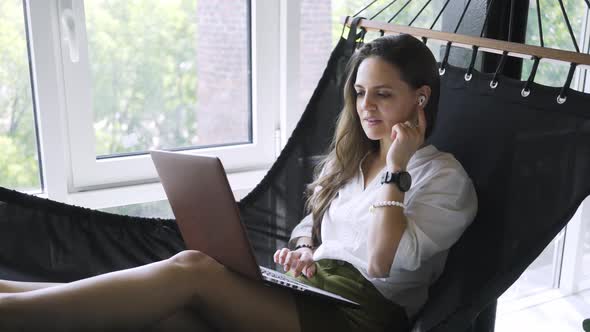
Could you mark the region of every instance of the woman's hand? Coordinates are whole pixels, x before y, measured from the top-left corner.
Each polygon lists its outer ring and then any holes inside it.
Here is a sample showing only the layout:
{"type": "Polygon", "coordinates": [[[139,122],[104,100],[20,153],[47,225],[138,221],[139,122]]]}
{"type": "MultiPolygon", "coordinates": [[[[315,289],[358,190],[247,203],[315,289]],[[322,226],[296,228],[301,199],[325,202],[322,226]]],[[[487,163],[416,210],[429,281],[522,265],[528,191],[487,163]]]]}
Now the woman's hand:
{"type": "Polygon", "coordinates": [[[283,266],[285,271],[293,270],[293,274],[296,278],[302,273],[308,278],[312,278],[316,271],[316,267],[313,260],[313,251],[308,248],[300,248],[294,251],[292,251],[287,248],[283,248],[276,251],[273,257],[274,258],[274,262],[283,266]]]}
{"type": "Polygon", "coordinates": [[[405,170],[409,161],[415,152],[425,143],[426,120],[423,107],[418,106],[418,124],[407,121],[403,123],[399,123],[393,126],[391,134],[392,143],[388,151],[386,159],[387,166],[391,169],[396,168],[405,170]]]}

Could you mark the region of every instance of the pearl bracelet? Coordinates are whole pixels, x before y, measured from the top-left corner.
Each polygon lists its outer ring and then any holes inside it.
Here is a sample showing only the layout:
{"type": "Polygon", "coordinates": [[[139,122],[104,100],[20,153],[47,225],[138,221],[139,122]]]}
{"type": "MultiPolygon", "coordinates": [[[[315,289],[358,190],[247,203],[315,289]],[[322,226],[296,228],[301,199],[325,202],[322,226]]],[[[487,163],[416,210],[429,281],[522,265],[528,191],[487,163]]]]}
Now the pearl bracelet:
{"type": "Polygon", "coordinates": [[[313,252],[313,248],[312,245],[306,244],[298,244],[297,246],[296,244],[295,250],[297,250],[301,248],[308,248],[312,250],[313,252]]]}
{"type": "Polygon", "coordinates": [[[381,201],[383,202],[378,202],[371,205],[369,209],[369,212],[374,213],[375,208],[379,207],[394,206],[398,206],[402,208],[403,209],[407,208],[406,207],[404,203],[396,201],[381,201]]]}

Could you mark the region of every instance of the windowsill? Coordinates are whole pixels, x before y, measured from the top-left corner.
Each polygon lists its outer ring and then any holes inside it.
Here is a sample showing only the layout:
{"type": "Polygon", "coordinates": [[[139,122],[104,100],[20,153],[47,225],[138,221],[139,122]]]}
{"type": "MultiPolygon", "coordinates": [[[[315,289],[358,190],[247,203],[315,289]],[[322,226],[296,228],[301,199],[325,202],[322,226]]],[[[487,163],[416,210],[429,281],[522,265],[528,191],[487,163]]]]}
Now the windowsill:
{"type": "Polygon", "coordinates": [[[497,309],[497,314],[498,316],[522,310],[545,303],[568,296],[558,289],[548,289],[537,293],[515,299],[509,300],[502,300],[502,298],[499,299],[497,309]]]}
{"type": "Polygon", "coordinates": [[[495,331],[501,332],[518,331],[527,331],[548,332],[552,331],[569,332],[577,332],[582,330],[582,323],[584,319],[590,318],[590,305],[590,289],[567,296],[558,296],[552,299],[551,295],[547,296],[543,302],[513,310],[502,310],[503,304],[498,304],[498,311],[496,317],[495,331]]]}
{"type": "MultiPolygon", "coordinates": [[[[164,200],[166,200],[166,196],[162,186],[159,182],[154,183],[142,184],[122,187],[95,190],[73,193],[68,194],[68,204],[94,209],[99,209],[164,200]]],[[[261,169],[230,173],[227,176],[236,200],[239,200],[249,193],[262,179],[270,169],[261,169]]]]}

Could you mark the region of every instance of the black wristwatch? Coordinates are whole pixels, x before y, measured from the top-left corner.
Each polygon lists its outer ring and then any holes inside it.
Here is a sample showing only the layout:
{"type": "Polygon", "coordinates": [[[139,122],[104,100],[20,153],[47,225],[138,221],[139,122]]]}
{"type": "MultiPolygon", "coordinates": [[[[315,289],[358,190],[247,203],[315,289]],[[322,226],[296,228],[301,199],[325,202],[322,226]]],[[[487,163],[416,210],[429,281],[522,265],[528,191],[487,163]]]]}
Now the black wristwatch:
{"type": "Polygon", "coordinates": [[[406,192],[410,189],[412,181],[411,176],[408,172],[404,171],[392,172],[386,171],[381,178],[381,184],[395,183],[401,192],[406,192]]]}

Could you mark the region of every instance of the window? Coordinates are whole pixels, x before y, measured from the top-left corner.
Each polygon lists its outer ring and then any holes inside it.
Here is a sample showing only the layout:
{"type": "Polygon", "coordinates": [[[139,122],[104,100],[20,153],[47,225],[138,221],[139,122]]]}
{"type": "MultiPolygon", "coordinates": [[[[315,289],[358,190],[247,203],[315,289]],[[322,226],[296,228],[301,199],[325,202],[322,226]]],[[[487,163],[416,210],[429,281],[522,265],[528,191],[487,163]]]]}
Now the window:
{"type": "Polygon", "coordinates": [[[194,152],[215,154],[221,158],[228,169],[263,166],[273,161],[274,153],[272,135],[272,115],[252,113],[251,102],[249,1],[168,1],[160,0],[138,1],[83,1],[59,2],[58,10],[62,23],[60,29],[69,135],[80,140],[70,146],[72,164],[73,188],[82,188],[113,183],[143,181],[155,178],[155,173],[146,151],[155,148],[191,150],[200,148],[194,152]],[[255,153],[260,159],[247,158],[255,153]]]}
{"type": "Polygon", "coordinates": [[[563,230],[543,251],[528,267],[515,283],[503,294],[500,300],[501,303],[506,301],[517,300],[525,297],[534,295],[558,287],[555,283],[559,281],[559,273],[561,266],[561,260],[560,256],[563,249],[562,243],[563,241],[563,230]]]}
{"type": "Polygon", "coordinates": [[[0,5],[0,152],[0,186],[9,187],[24,191],[40,191],[41,186],[40,167],[38,154],[36,128],[32,97],[26,27],[24,17],[24,10],[22,1],[16,0],[1,0],[0,5]]]}
{"type": "Polygon", "coordinates": [[[221,2],[217,1],[143,1],[88,1],[84,3],[91,74],[93,121],[97,157],[102,158],[132,153],[143,153],[152,148],[189,148],[203,146],[251,143],[251,129],[248,28],[246,1],[221,2]]]}
{"type": "MultiPolygon", "coordinates": [[[[572,51],[576,51],[574,44],[568,30],[565,19],[562,13],[559,3],[554,1],[539,1],[544,45],[546,47],[572,51]]],[[[559,87],[563,86],[569,70],[569,64],[565,63],[548,62],[541,59],[535,78],[535,82],[543,85],[559,87]]],[[[584,45],[583,41],[589,39],[584,33],[585,28],[586,10],[580,10],[579,4],[574,1],[568,1],[563,3],[567,14],[575,37],[581,50],[584,45]]],[[[529,9],[527,21],[526,44],[540,46],[541,44],[537,14],[537,1],[529,1],[529,9]]],[[[521,80],[527,80],[533,64],[533,60],[524,60],[521,80]]],[[[583,84],[577,84],[577,79],[573,79],[571,88],[583,91],[583,84]]],[[[575,74],[577,78],[581,74],[582,70],[578,67],[575,74]]]]}
{"type": "MultiPolygon", "coordinates": [[[[77,194],[99,189],[157,182],[157,176],[148,153],[150,149],[161,148],[220,157],[228,172],[269,168],[275,157],[275,121],[278,117],[278,99],[268,95],[278,83],[278,52],[274,51],[278,34],[262,24],[275,24],[279,4],[269,0],[258,1],[253,4],[248,0],[229,1],[165,0],[126,1],[110,0],[27,0],[28,10],[15,18],[28,17],[31,37],[31,57],[39,110],[43,164],[47,167],[47,197],[76,203],[77,194]]],[[[2,1],[13,6],[20,7],[19,1],[2,1]]],[[[12,72],[11,77],[28,77],[12,72]]],[[[4,123],[9,115],[0,114],[4,123]]],[[[27,63],[26,56],[18,60],[27,63]]]]}

